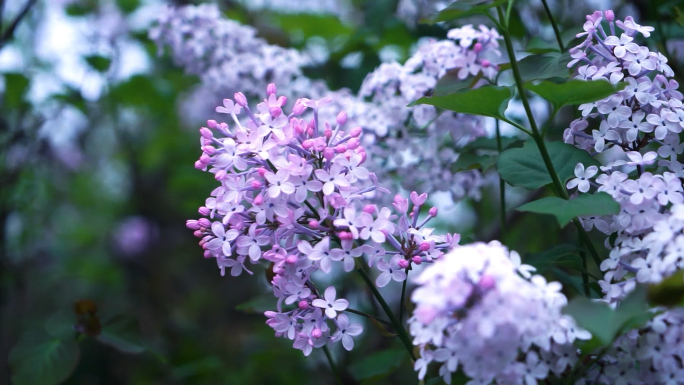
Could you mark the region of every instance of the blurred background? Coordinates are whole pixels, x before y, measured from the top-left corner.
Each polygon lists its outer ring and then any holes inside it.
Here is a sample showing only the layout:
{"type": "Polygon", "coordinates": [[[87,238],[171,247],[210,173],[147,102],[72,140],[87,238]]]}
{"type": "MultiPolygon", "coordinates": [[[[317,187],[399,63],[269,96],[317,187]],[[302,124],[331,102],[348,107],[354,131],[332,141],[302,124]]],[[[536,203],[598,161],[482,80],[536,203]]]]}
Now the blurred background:
{"type": "MultiPolygon", "coordinates": [[[[166,5],[181,7],[199,1],[109,0],[0,0],[0,357],[0,383],[10,383],[13,374],[17,383],[118,384],[313,384],[334,383],[326,358],[318,350],[306,359],[287,339],[275,338],[262,313],[275,303],[262,267],[253,276],[221,277],[214,261],[206,259],[184,220],[198,217],[197,211],[216,184],[211,176],[192,167],[200,154],[197,130],[207,119],[217,118],[212,109],[226,96],[207,91],[206,79],[179,66],[167,48],[160,49],[147,35],[166,5]]],[[[295,48],[311,58],[302,71],[334,91],[344,87],[357,91],[366,74],[385,61],[406,61],[420,37],[445,38],[446,28],[417,22],[449,2],[424,0],[320,1],[241,0],[216,2],[223,16],[250,27],[271,45],[295,48]]],[[[333,352],[348,381],[417,383],[411,364],[396,338],[384,337],[368,324],[353,353],[333,352]]],[[[621,15],[632,14],[645,24],[667,31],[671,61],[676,68],[682,29],[676,22],[675,1],[619,3],[612,1],[586,1],[581,14],[569,0],[550,2],[568,36],[580,31],[584,14],[600,8],[615,7],[621,15]]],[[[449,214],[438,224],[443,231],[460,231],[469,240],[497,239],[497,190],[484,190],[480,199],[442,203],[449,214]]],[[[558,238],[539,236],[556,221],[515,214],[507,242],[513,249],[539,251],[558,243],[558,238]]],[[[535,37],[554,43],[554,37],[538,0],[519,0],[514,33],[522,44],[535,37]]],[[[348,287],[360,287],[359,282],[349,279],[348,287]]]]}

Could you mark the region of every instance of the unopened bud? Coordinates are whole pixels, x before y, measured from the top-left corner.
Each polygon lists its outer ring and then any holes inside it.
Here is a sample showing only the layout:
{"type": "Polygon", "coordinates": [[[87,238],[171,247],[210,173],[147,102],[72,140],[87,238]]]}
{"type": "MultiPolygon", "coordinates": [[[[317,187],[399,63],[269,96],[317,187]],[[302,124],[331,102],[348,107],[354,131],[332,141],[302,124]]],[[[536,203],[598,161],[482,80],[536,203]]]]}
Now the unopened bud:
{"type": "Polygon", "coordinates": [[[235,102],[239,105],[243,107],[247,106],[247,100],[244,94],[240,92],[238,92],[234,94],[234,96],[235,102]]]}
{"type": "Polygon", "coordinates": [[[217,126],[217,122],[214,120],[208,120],[207,122],[207,126],[211,129],[216,128],[217,126]]]}
{"type": "Polygon", "coordinates": [[[192,230],[197,230],[201,227],[200,226],[197,220],[186,220],[186,227],[192,230]]]}
{"type": "Polygon", "coordinates": [[[292,264],[290,265],[297,263],[298,259],[299,258],[295,255],[290,255],[286,258],[285,262],[288,264],[292,264]]]}
{"type": "Polygon", "coordinates": [[[424,242],[420,244],[419,249],[422,251],[428,251],[430,249],[431,245],[427,242],[424,242]]]}
{"type": "Polygon", "coordinates": [[[339,125],[343,125],[346,121],[347,119],[347,115],[345,111],[340,111],[340,112],[337,116],[336,120],[339,125]]]}
{"type": "Polygon", "coordinates": [[[255,197],[253,201],[253,204],[258,206],[262,204],[263,202],[263,196],[260,194],[255,197]]]}
{"type": "Polygon", "coordinates": [[[201,215],[206,216],[210,214],[211,210],[208,208],[204,206],[200,206],[202,207],[199,207],[198,211],[201,215]]]}
{"type": "Polygon", "coordinates": [[[363,130],[361,127],[356,127],[351,130],[350,135],[355,138],[359,137],[361,134],[363,130]]]}
{"type": "Polygon", "coordinates": [[[212,146],[205,146],[201,149],[208,155],[212,155],[216,152],[216,148],[212,146]]]}
{"type": "Polygon", "coordinates": [[[199,131],[200,131],[201,136],[207,139],[211,139],[213,136],[213,132],[209,129],[205,127],[201,127],[199,131]]]}
{"type": "Polygon", "coordinates": [[[332,137],[332,130],[328,128],[324,131],[324,135],[327,139],[328,138],[332,137]]]}
{"type": "Polygon", "coordinates": [[[282,109],[278,107],[272,107],[274,108],[270,108],[270,113],[273,118],[275,118],[279,117],[282,113],[282,109]]]}
{"type": "Polygon", "coordinates": [[[330,160],[334,157],[335,153],[334,149],[330,147],[326,147],[323,151],[323,155],[325,159],[330,160]]]}
{"type": "Polygon", "coordinates": [[[422,263],[422,259],[421,257],[416,255],[411,258],[413,263],[417,265],[420,265],[422,263]]]}
{"type": "Polygon", "coordinates": [[[404,269],[408,268],[410,264],[408,260],[402,259],[400,260],[399,260],[398,264],[400,268],[404,269]]]}
{"type": "Polygon", "coordinates": [[[353,150],[359,147],[360,143],[359,139],[357,138],[353,138],[348,141],[347,142],[346,146],[349,150],[353,150]]]}
{"type": "Polygon", "coordinates": [[[365,205],[363,208],[363,212],[365,212],[369,214],[371,214],[375,213],[376,209],[376,206],[374,205],[372,205],[368,204],[370,205],[365,205]]]}
{"type": "Polygon", "coordinates": [[[482,44],[478,42],[473,47],[474,52],[477,53],[481,52],[483,48],[483,46],[482,44]]]}
{"type": "Polygon", "coordinates": [[[221,169],[222,170],[217,171],[215,175],[215,179],[218,181],[220,181],[226,178],[227,174],[225,170],[221,169]]]}
{"type": "Polygon", "coordinates": [[[313,147],[314,143],[313,140],[309,139],[307,139],[302,142],[302,146],[303,148],[308,150],[313,147]]]}
{"type": "Polygon", "coordinates": [[[428,214],[433,217],[436,217],[438,213],[438,208],[434,207],[433,207],[429,210],[428,214]]]}
{"type": "Polygon", "coordinates": [[[606,20],[610,22],[614,21],[615,17],[615,15],[613,11],[611,10],[606,10],[604,13],[606,20]]]}
{"type": "Polygon", "coordinates": [[[341,144],[335,146],[335,152],[340,153],[345,153],[343,152],[347,151],[347,147],[345,145],[341,144]]]}
{"type": "Polygon", "coordinates": [[[203,257],[207,259],[212,258],[213,256],[212,254],[209,250],[205,250],[203,254],[203,257]]]}
{"type": "Polygon", "coordinates": [[[311,335],[313,338],[317,339],[321,337],[322,335],[322,331],[320,329],[316,328],[312,330],[311,335]]]}
{"type": "Polygon", "coordinates": [[[302,310],[305,310],[309,308],[309,304],[308,301],[304,300],[303,300],[298,303],[298,308],[302,310]]]}
{"type": "Polygon", "coordinates": [[[481,66],[484,68],[486,68],[490,66],[491,65],[490,61],[486,59],[482,59],[481,62],[481,66]]]}
{"type": "Polygon", "coordinates": [[[320,224],[319,221],[313,219],[309,221],[309,227],[313,228],[311,229],[316,229],[318,228],[320,224]]]}
{"type": "Polygon", "coordinates": [[[267,95],[269,95],[276,94],[277,90],[276,85],[273,83],[269,83],[267,87],[267,95]]]}
{"type": "Polygon", "coordinates": [[[199,160],[198,160],[194,163],[194,167],[197,169],[201,170],[205,168],[206,166],[207,165],[203,163],[199,160]]]}
{"type": "Polygon", "coordinates": [[[200,227],[209,228],[211,227],[211,222],[209,219],[205,218],[200,218],[198,221],[198,223],[200,227]]]}
{"type": "Polygon", "coordinates": [[[496,285],[496,283],[493,277],[489,275],[483,275],[480,279],[478,283],[479,287],[484,290],[488,290],[492,288],[496,285]]]}
{"type": "Polygon", "coordinates": [[[200,230],[195,230],[193,233],[194,236],[198,238],[201,238],[203,236],[203,232],[200,230]]]}
{"type": "Polygon", "coordinates": [[[266,168],[262,167],[261,167],[257,170],[260,177],[261,176],[263,179],[264,175],[269,171],[266,168]]]}
{"type": "Polygon", "coordinates": [[[252,188],[257,189],[259,189],[263,186],[261,182],[257,180],[253,180],[251,183],[252,188]]]}

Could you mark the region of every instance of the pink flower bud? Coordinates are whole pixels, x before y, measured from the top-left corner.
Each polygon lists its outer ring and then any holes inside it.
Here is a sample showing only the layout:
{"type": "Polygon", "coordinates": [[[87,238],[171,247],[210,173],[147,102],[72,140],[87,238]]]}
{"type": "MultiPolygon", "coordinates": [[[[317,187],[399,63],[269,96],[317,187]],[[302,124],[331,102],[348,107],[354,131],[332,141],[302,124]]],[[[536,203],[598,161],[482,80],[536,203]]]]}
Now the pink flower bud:
{"type": "Polygon", "coordinates": [[[251,183],[252,188],[257,189],[259,189],[263,186],[261,182],[257,180],[253,180],[251,183]]]}
{"type": "Polygon", "coordinates": [[[303,148],[308,150],[313,147],[314,143],[313,140],[309,139],[307,139],[302,142],[302,146],[303,148]]]}
{"type": "Polygon", "coordinates": [[[419,247],[420,250],[423,251],[428,251],[430,249],[431,245],[427,242],[422,242],[419,247]]]}
{"type": "Polygon", "coordinates": [[[198,238],[201,238],[203,236],[203,232],[200,230],[195,230],[193,233],[194,236],[198,238]]]}
{"type": "Polygon", "coordinates": [[[274,268],[273,270],[275,274],[280,276],[284,275],[285,271],[284,269],[280,268],[274,268]]]}
{"type": "Polygon", "coordinates": [[[481,62],[481,66],[485,68],[489,67],[491,65],[490,61],[486,59],[482,59],[481,62]]]}
{"type": "Polygon", "coordinates": [[[258,206],[262,204],[263,202],[263,196],[260,194],[256,196],[253,201],[253,204],[258,206]]]}
{"type": "Polygon", "coordinates": [[[202,154],[199,159],[199,163],[200,162],[205,165],[207,165],[211,163],[211,157],[206,154],[202,154]]]}
{"type": "Polygon", "coordinates": [[[345,111],[340,111],[338,115],[337,116],[336,120],[339,125],[343,125],[346,121],[347,119],[347,115],[345,111]]]}
{"type": "Polygon", "coordinates": [[[208,155],[212,155],[216,152],[216,148],[212,146],[205,146],[201,149],[208,155]]]}
{"type": "Polygon", "coordinates": [[[273,83],[269,83],[267,87],[267,95],[269,95],[276,94],[277,90],[276,85],[273,83]]]}
{"type": "Polygon", "coordinates": [[[332,130],[328,128],[326,128],[324,132],[324,136],[327,138],[333,137],[332,136],[332,130]]]}
{"type": "Polygon", "coordinates": [[[263,178],[264,176],[268,171],[266,168],[262,167],[261,167],[257,170],[259,175],[263,178]]]}
{"type": "Polygon", "coordinates": [[[481,289],[486,290],[493,289],[491,288],[495,287],[496,283],[493,277],[489,275],[483,275],[480,279],[478,283],[478,285],[481,289]]]}
{"type": "Polygon", "coordinates": [[[189,229],[193,230],[197,230],[201,227],[200,226],[197,220],[186,220],[186,227],[189,229]]]}
{"type": "Polygon", "coordinates": [[[215,179],[218,181],[220,181],[226,178],[227,174],[225,170],[221,169],[222,170],[217,171],[215,175],[215,179]]]}
{"type": "Polygon", "coordinates": [[[367,158],[367,154],[365,150],[363,147],[359,147],[359,150],[361,150],[356,152],[361,155],[361,162],[359,163],[363,163],[365,162],[367,158]]]}
{"type": "Polygon", "coordinates": [[[431,209],[430,207],[428,214],[432,217],[436,217],[438,213],[438,208],[434,207],[432,207],[431,209]]]}
{"type": "Polygon", "coordinates": [[[408,268],[410,264],[408,260],[402,259],[398,261],[398,264],[400,268],[404,269],[408,268]]]}
{"type": "Polygon", "coordinates": [[[203,257],[207,259],[212,258],[213,256],[212,254],[209,250],[205,250],[203,254],[203,257]]]}
{"type": "Polygon", "coordinates": [[[615,19],[615,15],[613,11],[611,10],[606,10],[604,13],[605,17],[607,21],[611,22],[615,19]]]}
{"type": "Polygon", "coordinates": [[[211,222],[209,219],[205,218],[200,218],[198,221],[198,223],[200,227],[209,228],[211,227],[211,222]]]}
{"type": "Polygon", "coordinates": [[[247,106],[247,100],[244,94],[240,92],[238,92],[234,94],[235,103],[243,107],[247,106]]]}
{"type": "Polygon", "coordinates": [[[345,145],[341,144],[335,146],[335,152],[340,153],[345,153],[343,152],[347,151],[347,147],[345,145]]]}
{"type": "Polygon", "coordinates": [[[313,219],[309,221],[309,227],[313,228],[311,229],[316,229],[318,228],[320,224],[319,221],[313,219]]]}
{"type": "Polygon", "coordinates": [[[305,111],[307,107],[301,101],[301,99],[298,99],[295,103],[292,113],[296,116],[300,115],[301,114],[305,111]]]}
{"type": "Polygon", "coordinates": [[[323,151],[323,155],[325,159],[330,160],[334,157],[335,153],[334,149],[330,147],[326,147],[323,151]]]}
{"type": "Polygon", "coordinates": [[[317,151],[323,151],[327,146],[325,139],[322,137],[318,137],[312,140],[314,140],[314,149],[317,151]]]}
{"type": "Polygon", "coordinates": [[[201,247],[205,250],[207,249],[206,245],[206,241],[203,239],[198,242],[198,243],[200,247],[201,247]]]}
{"type": "Polygon", "coordinates": [[[206,216],[208,216],[210,214],[211,210],[208,208],[204,206],[200,207],[199,207],[198,211],[201,215],[206,216]]]}
{"type": "Polygon", "coordinates": [[[298,303],[298,308],[302,310],[305,310],[309,308],[309,303],[305,300],[303,300],[298,303]]]}
{"type": "Polygon", "coordinates": [[[422,259],[421,257],[416,255],[411,258],[413,263],[417,265],[420,265],[422,263],[422,259]]]}
{"type": "Polygon", "coordinates": [[[311,336],[316,339],[320,338],[322,335],[322,331],[320,329],[316,328],[314,328],[311,333],[311,336]]]}
{"type": "Polygon", "coordinates": [[[483,46],[481,43],[477,42],[473,47],[473,51],[476,53],[482,52],[483,46]]]}
{"type": "Polygon", "coordinates": [[[311,137],[312,135],[313,137],[314,133],[313,127],[312,129],[311,127],[307,129],[307,135],[311,137]]]}
{"type": "Polygon", "coordinates": [[[375,213],[376,209],[376,206],[374,205],[372,205],[368,204],[370,205],[365,205],[363,208],[363,212],[365,212],[369,214],[371,214],[375,213]]]}
{"type": "Polygon", "coordinates": [[[357,138],[353,138],[349,140],[346,145],[347,149],[352,150],[353,150],[359,147],[360,143],[359,139],[357,138]]]}
{"type": "Polygon", "coordinates": [[[194,163],[194,167],[199,170],[201,170],[205,168],[206,166],[207,165],[203,163],[199,160],[194,163]]]}
{"type": "Polygon", "coordinates": [[[286,263],[291,265],[297,263],[298,259],[299,258],[295,255],[289,255],[285,260],[286,263]]]}
{"type": "Polygon", "coordinates": [[[270,113],[273,118],[275,118],[279,117],[282,113],[282,109],[278,107],[272,107],[274,108],[270,108],[270,113]]]}
{"type": "Polygon", "coordinates": [[[214,120],[208,120],[207,122],[207,126],[211,129],[213,129],[217,127],[217,122],[214,120]]]}
{"type": "Polygon", "coordinates": [[[426,193],[423,193],[419,195],[415,191],[411,191],[410,198],[414,205],[420,206],[420,205],[424,204],[428,197],[426,193]]]}
{"type": "Polygon", "coordinates": [[[205,127],[201,127],[200,130],[200,132],[201,136],[207,139],[211,139],[213,136],[213,132],[209,129],[205,127]]]}
{"type": "Polygon", "coordinates": [[[351,130],[350,135],[355,138],[358,138],[361,134],[363,130],[361,127],[356,127],[351,130]]]}
{"type": "Polygon", "coordinates": [[[345,231],[340,231],[338,234],[339,238],[342,240],[351,240],[353,239],[353,235],[349,232],[345,231]]]}

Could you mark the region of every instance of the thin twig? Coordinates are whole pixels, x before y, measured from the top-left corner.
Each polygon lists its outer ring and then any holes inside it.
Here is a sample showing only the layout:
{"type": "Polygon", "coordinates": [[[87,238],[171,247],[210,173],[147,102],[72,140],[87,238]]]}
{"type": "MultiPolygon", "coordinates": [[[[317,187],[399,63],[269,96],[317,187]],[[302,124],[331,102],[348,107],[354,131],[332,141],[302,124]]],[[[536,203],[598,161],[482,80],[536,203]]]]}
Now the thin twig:
{"type": "MultiPolygon", "coordinates": [[[[28,13],[38,0],[28,0],[27,2],[17,16],[12,22],[8,28],[4,31],[0,37],[0,49],[10,40],[11,40],[17,27],[22,20],[28,13]]],[[[2,16],[1,10],[0,12],[0,16],[2,16]]],[[[0,6],[0,11],[2,8],[0,6]]]]}

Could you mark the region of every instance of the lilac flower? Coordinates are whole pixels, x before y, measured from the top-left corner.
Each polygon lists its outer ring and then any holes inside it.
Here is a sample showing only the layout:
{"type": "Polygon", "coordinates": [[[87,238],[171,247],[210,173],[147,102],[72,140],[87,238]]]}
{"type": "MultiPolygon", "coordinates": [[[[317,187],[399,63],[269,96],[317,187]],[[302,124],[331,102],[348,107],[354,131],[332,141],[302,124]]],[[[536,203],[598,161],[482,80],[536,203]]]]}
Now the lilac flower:
{"type": "Polygon", "coordinates": [[[351,336],[356,336],[360,334],[363,330],[362,326],[358,324],[350,324],[348,317],[344,314],[340,314],[337,318],[337,323],[338,329],[332,337],[333,340],[341,340],[343,346],[346,350],[351,351],[354,346],[354,342],[351,336]]]}
{"type": "Polygon", "coordinates": [[[346,299],[336,299],[336,290],[333,286],[329,286],[326,290],[324,294],[324,299],[317,298],[312,301],[312,305],[316,307],[324,309],[325,313],[328,318],[333,319],[337,317],[337,312],[343,311],[347,309],[349,304],[346,299]]]}
{"type": "Polygon", "coordinates": [[[589,180],[591,178],[598,172],[598,166],[592,166],[588,167],[585,172],[584,164],[578,163],[575,168],[574,171],[576,178],[569,180],[566,185],[567,188],[570,189],[577,187],[579,191],[584,193],[588,192],[590,187],[589,180]]]}
{"type": "Polygon", "coordinates": [[[399,261],[404,258],[397,255],[392,258],[389,263],[382,259],[378,262],[377,269],[383,272],[377,277],[376,282],[377,287],[383,287],[387,285],[391,280],[398,282],[403,282],[406,278],[406,271],[399,266],[399,261]]]}

